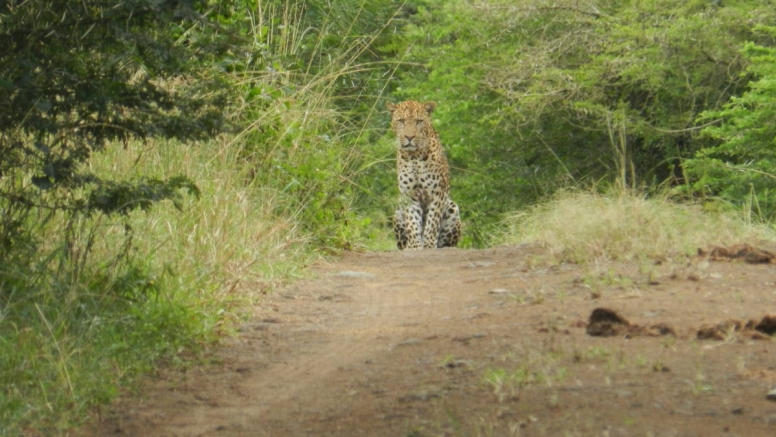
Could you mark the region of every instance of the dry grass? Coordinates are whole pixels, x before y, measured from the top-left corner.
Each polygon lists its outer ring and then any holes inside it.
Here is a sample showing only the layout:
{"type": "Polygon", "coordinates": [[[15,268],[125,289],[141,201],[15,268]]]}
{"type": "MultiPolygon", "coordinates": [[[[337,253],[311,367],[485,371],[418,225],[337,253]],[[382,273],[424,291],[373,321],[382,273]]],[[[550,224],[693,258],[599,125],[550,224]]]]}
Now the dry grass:
{"type": "Polygon", "coordinates": [[[174,271],[176,280],[210,299],[226,298],[228,294],[251,297],[266,290],[271,283],[296,274],[312,254],[308,239],[294,219],[295,212],[287,210],[289,204],[278,191],[250,183],[250,167],[238,158],[239,148],[222,139],[192,147],[174,142],[164,142],[147,149],[111,150],[91,162],[97,173],[105,172],[166,178],[182,174],[193,180],[201,190],[201,198],[189,198],[180,211],[169,204],[160,205],[149,212],[136,212],[129,219],[134,231],[133,244],[143,257],[156,263],[156,267],[174,271]]]}
{"type": "Polygon", "coordinates": [[[500,243],[514,244],[530,242],[545,245],[556,260],[582,263],[603,260],[629,260],[644,257],[656,257],[689,255],[704,247],[740,243],[757,243],[772,236],[772,232],[762,226],[756,226],[733,214],[707,211],[697,204],[679,204],[662,197],[647,198],[641,195],[627,193],[611,195],[602,195],[590,192],[568,191],[560,194],[550,201],[532,208],[527,211],[515,213],[506,219],[504,232],[495,239],[500,243]]]}

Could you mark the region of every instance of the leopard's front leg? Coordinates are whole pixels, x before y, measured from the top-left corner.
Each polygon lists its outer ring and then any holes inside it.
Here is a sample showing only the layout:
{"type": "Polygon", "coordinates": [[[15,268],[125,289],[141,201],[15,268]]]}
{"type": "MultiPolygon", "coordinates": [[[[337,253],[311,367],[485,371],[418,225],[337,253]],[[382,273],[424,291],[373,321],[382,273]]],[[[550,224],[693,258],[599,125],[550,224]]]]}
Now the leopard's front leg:
{"type": "Polygon", "coordinates": [[[404,249],[414,250],[423,248],[422,232],[423,230],[423,211],[420,202],[414,201],[410,201],[398,208],[395,213],[394,220],[394,230],[397,241],[397,245],[400,250],[406,250],[404,249]]]}
{"type": "Polygon", "coordinates": [[[440,228],[440,224],[442,219],[444,205],[442,201],[438,200],[433,200],[426,206],[428,208],[422,233],[423,243],[423,248],[437,248],[440,228]]]}

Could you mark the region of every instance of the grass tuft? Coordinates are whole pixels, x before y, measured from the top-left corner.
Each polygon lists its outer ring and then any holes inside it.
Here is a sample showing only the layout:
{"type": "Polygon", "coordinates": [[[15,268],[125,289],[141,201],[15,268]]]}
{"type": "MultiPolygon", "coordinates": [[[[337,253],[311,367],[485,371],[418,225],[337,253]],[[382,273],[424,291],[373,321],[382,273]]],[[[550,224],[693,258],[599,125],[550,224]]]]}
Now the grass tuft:
{"type": "Polygon", "coordinates": [[[504,231],[493,240],[501,244],[540,243],[548,249],[556,261],[582,263],[605,260],[629,260],[647,257],[654,258],[695,254],[698,248],[706,248],[711,245],[726,245],[740,243],[756,243],[773,235],[767,228],[749,224],[745,219],[734,214],[707,210],[697,204],[679,204],[662,197],[649,197],[628,193],[605,195],[590,192],[566,191],[557,195],[551,200],[525,211],[512,214],[504,222],[504,231]]]}

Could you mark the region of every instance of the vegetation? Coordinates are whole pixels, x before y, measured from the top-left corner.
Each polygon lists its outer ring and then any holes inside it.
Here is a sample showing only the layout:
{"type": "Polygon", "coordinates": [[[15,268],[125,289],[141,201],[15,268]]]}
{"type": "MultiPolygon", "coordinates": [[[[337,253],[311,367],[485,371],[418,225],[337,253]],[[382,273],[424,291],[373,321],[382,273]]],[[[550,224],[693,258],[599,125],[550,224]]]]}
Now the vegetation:
{"type": "MultiPolygon", "coordinates": [[[[615,259],[643,249],[612,247],[612,242],[639,244],[634,230],[606,220],[610,213],[654,232],[644,237],[650,242],[674,241],[685,252],[702,241],[725,240],[719,233],[697,235],[699,210],[729,209],[751,221],[770,224],[776,211],[774,81],[776,70],[776,13],[769,1],[567,1],[361,0],[357,1],[135,0],[32,0],[0,2],[0,279],[0,434],[56,433],[82,421],[89,406],[110,400],[121,386],[162,360],[174,360],[199,348],[238,316],[241,302],[300,272],[309,258],[350,248],[391,248],[390,221],[397,192],[385,100],[435,100],[434,122],[448,151],[453,173],[452,190],[466,223],[464,247],[539,238],[568,260],[578,260],[580,250],[615,259]],[[560,241],[563,220],[573,214],[585,241],[560,241]],[[678,233],[652,224],[686,223],[678,233]]],[[[711,230],[738,226],[711,217],[711,230]]],[[[667,251],[669,246],[653,244],[652,251],[667,251]]]]}
{"type": "MultiPolygon", "coordinates": [[[[462,212],[468,221],[470,243],[481,244],[498,224],[498,214],[527,206],[566,186],[630,187],[650,191],[663,185],[684,187],[677,192],[691,196],[701,192],[713,196],[723,193],[726,182],[721,173],[705,173],[705,183],[697,185],[699,172],[686,173],[685,161],[720,143],[702,132],[702,127],[715,125],[717,117],[705,111],[719,110],[733,96],[741,95],[755,75],[768,74],[764,67],[747,70],[748,60],[740,54],[741,47],[773,46],[773,36],[756,26],[773,21],[774,12],[769,2],[639,1],[606,2],[544,1],[515,2],[499,0],[476,2],[421,1],[404,37],[404,60],[426,67],[402,70],[396,96],[438,100],[437,124],[451,156],[451,166],[458,171],[453,182],[453,196],[463,204],[462,212]]],[[[740,205],[743,199],[727,198],[740,205]]]]}
{"type": "Polygon", "coordinates": [[[353,90],[344,86],[359,75],[371,74],[367,68],[343,66],[363,55],[373,30],[354,21],[352,34],[341,33],[348,46],[326,40],[342,22],[335,9],[322,14],[324,3],[279,2],[256,2],[139,1],[125,2],[79,1],[4,2],[0,8],[0,37],[7,43],[0,54],[2,96],[0,148],[0,357],[0,435],[57,435],[84,420],[90,407],[113,398],[121,386],[162,362],[183,363],[239,315],[242,305],[270,289],[273,284],[299,274],[304,264],[319,250],[339,249],[370,230],[351,218],[348,175],[355,167],[353,139],[364,133],[336,100],[353,90]]]}
{"type": "Polygon", "coordinates": [[[706,211],[699,204],[675,203],[663,196],[646,197],[629,193],[614,195],[602,195],[590,192],[560,191],[550,200],[509,216],[503,221],[501,233],[494,236],[494,242],[511,244],[537,242],[545,246],[555,262],[569,262],[584,263],[615,260],[662,259],[666,257],[678,258],[680,262],[697,253],[698,248],[708,249],[711,245],[729,245],[741,243],[755,244],[773,235],[766,227],[755,225],[729,211],[706,211]]]}
{"type": "MultiPolygon", "coordinates": [[[[774,189],[774,180],[776,173],[776,131],[773,122],[776,111],[776,49],[748,42],[741,51],[744,58],[750,62],[745,72],[754,78],[742,95],[734,97],[720,109],[709,109],[701,114],[700,120],[710,122],[701,133],[721,142],[702,149],[684,164],[688,174],[693,176],[693,181],[689,188],[695,193],[715,195],[738,206],[745,205],[767,221],[772,222],[776,213],[776,193],[774,189]],[[723,120],[720,124],[712,123],[716,120],[723,120]]],[[[759,26],[754,29],[756,33],[776,40],[776,28],[759,26]]]]}

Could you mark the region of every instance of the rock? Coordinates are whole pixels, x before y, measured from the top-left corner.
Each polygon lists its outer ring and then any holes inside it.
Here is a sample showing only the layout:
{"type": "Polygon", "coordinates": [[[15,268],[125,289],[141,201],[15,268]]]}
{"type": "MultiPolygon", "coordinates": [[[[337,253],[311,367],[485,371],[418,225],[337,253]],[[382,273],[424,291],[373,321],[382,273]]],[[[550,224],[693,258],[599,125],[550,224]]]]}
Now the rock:
{"type": "Polygon", "coordinates": [[[409,338],[404,341],[397,344],[395,345],[398,347],[403,346],[407,346],[416,345],[421,343],[421,340],[417,338],[409,338]]]}
{"type": "Polygon", "coordinates": [[[335,274],[335,276],[351,278],[373,278],[376,276],[370,273],[354,271],[340,271],[335,274]]]}
{"type": "Polygon", "coordinates": [[[471,267],[489,267],[497,264],[496,262],[490,261],[477,261],[473,262],[470,262],[469,265],[471,267]]]}

